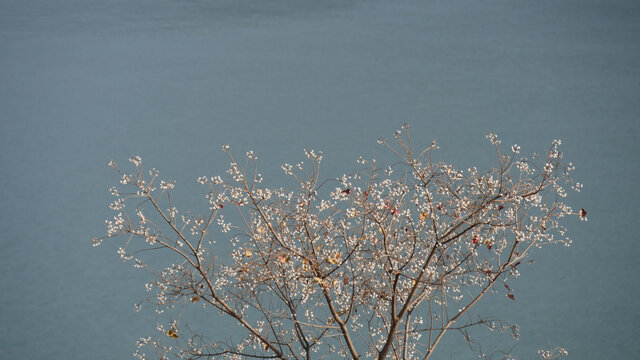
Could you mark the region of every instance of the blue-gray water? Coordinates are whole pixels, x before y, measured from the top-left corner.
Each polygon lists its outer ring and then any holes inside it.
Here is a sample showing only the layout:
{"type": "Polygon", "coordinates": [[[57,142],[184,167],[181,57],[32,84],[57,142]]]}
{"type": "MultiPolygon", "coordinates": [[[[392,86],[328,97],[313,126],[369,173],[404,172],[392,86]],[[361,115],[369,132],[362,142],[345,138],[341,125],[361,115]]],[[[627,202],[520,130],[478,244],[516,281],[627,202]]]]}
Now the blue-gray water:
{"type": "MultiPolygon", "coordinates": [[[[222,173],[226,163],[218,145],[229,142],[239,155],[252,148],[258,152],[266,179],[281,180],[279,164],[298,160],[304,147],[325,151],[325,175],[334,176],[350,171],[359,155],[387,156],[374,140],[408,122],[412,127],[412,136],[424,145],[438,138],[441,158],[462,167],[492,163],[492,154],[483,134],[490,130],[500,134],[505,144],[520,143],[525,154],[545,149],[555,137],[563,140],[565,156],[577,166],[575,177],[585,185],[583,193],[569,195],[569,204],[588,209],[589,222],[566,221],[575,244],[540,251],[535,266],[524,268],[521,280],[515,284],[516,302],[488,298],[482,311],[520,323],[523,341],[514,350],[520,359],[533,359],[538,346],[563,345],[570,351],[569,359],[630,359],[640,357],[638,298],[640,294],[637,218],[639,165],[640,105],[640,5],[637,1],[558,0],[417,1],[175,0],[0,0],[0,358],[99,359],[129,358],[138,337],[152,334],[157,320],[152,310],[133,313],[133,303],[145,296],[143,285],[149,277],[120,262],[115,253],[118,243],[91,248],[90,238],[103,233],[110,197],[106,189],[118,180],[105,164],[109,158],[124,163],[129,156],[140,153],[146,165],[159,168],[165,176],[176,180],[185,205],[197,204],[202,194],[194,182],[198,176],[222,173]]],[[[442,347],[438,359],[473,358],[472,354],[460,349],[442,347]]],[[[503,345],[487,340],[489,350],[503,345]]]]}

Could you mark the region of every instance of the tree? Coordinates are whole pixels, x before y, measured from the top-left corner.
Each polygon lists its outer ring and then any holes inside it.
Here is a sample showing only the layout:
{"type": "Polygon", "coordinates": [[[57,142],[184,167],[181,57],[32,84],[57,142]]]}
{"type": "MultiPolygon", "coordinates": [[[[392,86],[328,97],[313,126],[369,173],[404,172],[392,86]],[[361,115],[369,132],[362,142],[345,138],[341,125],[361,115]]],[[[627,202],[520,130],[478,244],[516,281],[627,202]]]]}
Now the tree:
{"type": "MultiPolygon", "coordinates": [[[[248,151],[244,167],[236,161],[227,145],[223,146],[231,161],[225,177],[200,177],[197,181],[206,187],[209,212],[204,216],[179,215],[171,196],[175,183],[159,179],[158,170],[144,171],[140,157],[132,157],[133,173],[126,173],[110,162],[121,175],[121,190],[115,187],[110,190],[117,199],[109,206],[119,214],[107,222],[107,235],[93,240],[96,246],[106,238],[125,237],[127,243],[117,251],[123,259],[152,272],[155,280],[146,287],[156,294],[147,300],[162,310],[199,303],[234,321],[239,327],[228,339],[211,340],[175,320],[166,327],[162,327],[161,339],[141,338],[138,346],[152,349],[158,358],[274,358],[283,359],[342,358],[365,359],[429,359],[447,332],[459,332],[474,347],[467,329],[480,325],[512,331],[516,337],[518,327],[492,318],[471,318],[467,312],[491,289],[516,300],[509,283],[519,276],[520,265],[529,261],[532,249],[554,243],[571,244],[559,220],[573,214],[586,221],[586,210],[574,211],[562,202],[568,186],[578,191],[582,186],[569,178],[573,165],[563,163],[557,140],[543,156],[520,158],[517,144],[504,154],[496,134],[486,135],[496,152],[498,166],[483,172],[473,168],[463,171],[432,158],[436,143],[419,153],[414,151],[406,125],[395,134],[395,146],[382,139],[378,141],[398,156],[399,161],[383,170],[372,160],[358,159],[360,171],[331,180],[320,181],[321,152],[304,150],[310,164],[282,165],[282,169],[296,181],[294,191],[264,186],[254,151],[248,151]],[[152,249],[173,255],[174,264],[155,273],[142,258],[143,251],[152,249]],[[228,236],[234,249],[226,257],[216,251],[213,238],[228,236]],[[135,216],[127,215],[124,205],[134,202],[135,216]]],[[[539,353],[541,358],[552,358],[566,353],[562,348],[539,353]]],[[[147,358],[140,349],[135,354],[139,359],[147,358]]]]}

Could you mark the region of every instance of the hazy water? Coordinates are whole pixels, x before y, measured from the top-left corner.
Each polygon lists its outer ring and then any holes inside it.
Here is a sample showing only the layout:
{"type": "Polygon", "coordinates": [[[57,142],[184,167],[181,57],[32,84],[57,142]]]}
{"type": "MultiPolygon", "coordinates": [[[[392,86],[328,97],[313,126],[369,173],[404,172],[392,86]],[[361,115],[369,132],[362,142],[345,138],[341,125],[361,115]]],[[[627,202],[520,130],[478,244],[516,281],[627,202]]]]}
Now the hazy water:
{"type": "MultiPolygon", "coordinates": [[[[483,312],[519,322],[523,339],[515,352],[521,359],[534,359],[537,346],[562,345],[570,350],[570,359],[634,358],[640,355],[637,326],[639,288],[636,219],[640,115],[640,7],[634,1],[322,1],[171,1],[167,0],[89,1],[0,1],[0,197],[2,205],[0,225],[0,346],[2,358],[107,359],[128,357],[138,337],[151,335],[156,322],[153,311],[133,312],[133,303],[144,296],[143,285],[148,276],[118,262],[115,243],[92,249],[89,238],[103,233],[109,198],[107,190],[118,179],[105,165],[108,158],[123,162],[132,154],[141,154],[147,165],[178,181],[185,205],[196,204],[201,195],[194,183],[196,176],[220,174],[226,166],[218,145],[229,142],[238,153],[253,149],[259,152],[264,175],[275,182],[281,179],[279,164],[297,160],[303,147],[324,150],[327,177],[349,171],[359,155],[387,156],[374,140],[409,122],[414,138],[426,144],[438,138],[441,157],[463,167],[491,163],[492,157],[483,135],[488,129],[500,133],[505,143],[520,143],[524,153],[543,150],[555,138],[562,138],[567,159],[577,164],[576,177],[586,185],[583,193],[571,196],[569,203],[589,210],[589,223],[567,222],[575,245],[542,252],[535,266],[524,270],[516,289],[517,302],[489,298],[483,312]]],[[[469,358],[473,355],[456,348],[443,348],[439,358],[469,358]]],[[[489,349],[502,345],[498,342],[487,342],[489,349]]]]}

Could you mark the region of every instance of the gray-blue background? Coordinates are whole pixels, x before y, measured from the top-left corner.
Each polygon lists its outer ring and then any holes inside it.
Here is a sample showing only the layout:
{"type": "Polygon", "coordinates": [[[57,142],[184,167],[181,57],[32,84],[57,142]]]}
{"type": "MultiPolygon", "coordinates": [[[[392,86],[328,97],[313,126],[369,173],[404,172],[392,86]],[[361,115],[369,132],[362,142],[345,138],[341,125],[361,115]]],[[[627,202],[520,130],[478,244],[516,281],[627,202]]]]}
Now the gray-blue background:
{"type": "MultiPolygon", "coordinates": [[[[575,244],[541,251],[534,266],[523,268],[521,281],[514,284],[517,302],[491,296],[483,305],[483,312],[519,322],[523,339],[514,351],[521,359],[533,359],[538,346],[564,345],[573,359],[628,359],[640,357],[639,331],[638,200],[640,113],[640,5],[637,1],[593,0],[380,1],[224,0],[0,0],[0,359],[110,359],[130,357],[137,337],[151,335],[157,321],[151,309],[134,314],[133,303],[144,296],[145,274],[121,263],[115,254],[118,242],[92,249],[90,239],[104,232],[104,219],[110,217],[108,187],[118,180],[105,164],[110,158],[125,164],[127,157],[140,153],[147,165],[176,180],[185,206],[197,205],[203,194],[195,183],[197,176],[222,173],[226,164],[219,144],[230,143],[239,155],[252,148],[259,153],[264,176],[274,184],[283,179],[278,165],[299,160],[303,147],[324,150],[326,177],[352,170],[358,155],[386,157],[374,140],[407,122],[420,145],[438,138],[441,158],[462,167],[493,164],[491,151],[484,138],[485,131],[499,132],[505,144],[520,143],[525,154],[545,149],[555,137],[563,140],[565,156],[577,166],[575,177],[585,185],[583,193],[570,193],[569,204],[589,211],[589,222],[566,221],[575,244]]],[[[474,357],[458,348],[442,347],[438,359],[474,357]]],[[[485,343],[491,350],[503,345],[498,340],[485,343]]]]}

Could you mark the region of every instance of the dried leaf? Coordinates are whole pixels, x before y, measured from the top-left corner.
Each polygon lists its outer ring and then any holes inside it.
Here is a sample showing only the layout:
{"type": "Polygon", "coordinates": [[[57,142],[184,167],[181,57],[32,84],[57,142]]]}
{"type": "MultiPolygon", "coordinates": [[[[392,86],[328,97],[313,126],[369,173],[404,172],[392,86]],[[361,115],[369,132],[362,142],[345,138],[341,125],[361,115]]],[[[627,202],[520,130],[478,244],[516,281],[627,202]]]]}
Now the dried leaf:
{"type": "Polygon", "coordinates": [[[170,337],[173,338],[177,338],[180,336],[177,334],[177,330],[173,328],[172,328],[168,330],[166,334],[170,337]]]}

